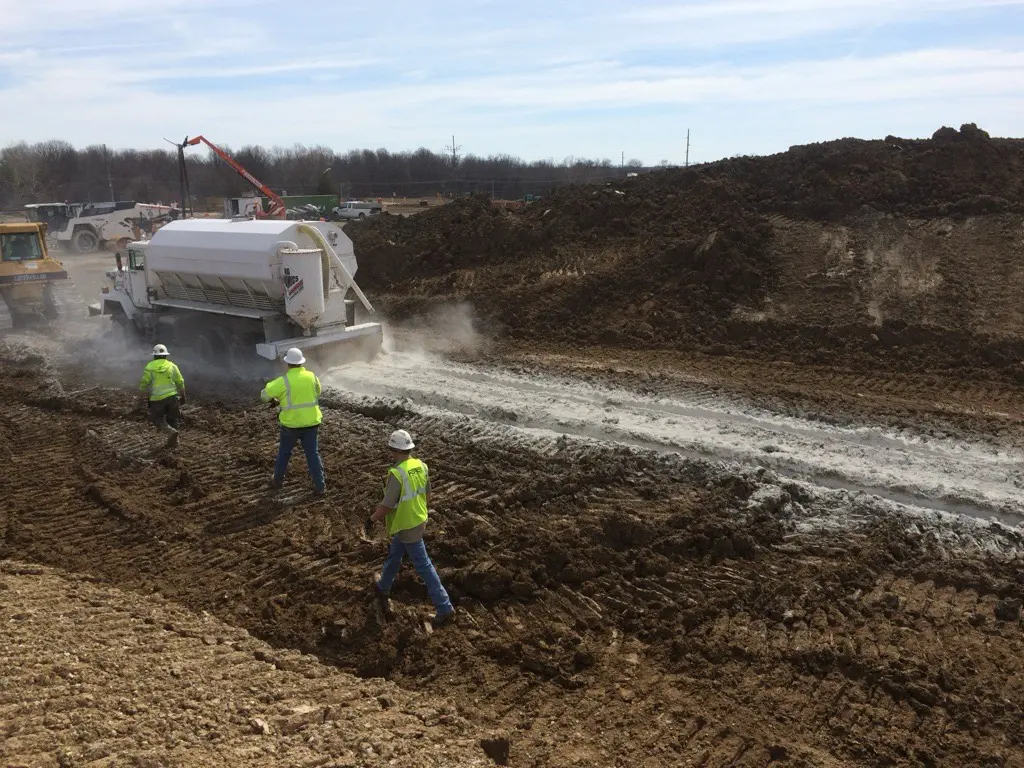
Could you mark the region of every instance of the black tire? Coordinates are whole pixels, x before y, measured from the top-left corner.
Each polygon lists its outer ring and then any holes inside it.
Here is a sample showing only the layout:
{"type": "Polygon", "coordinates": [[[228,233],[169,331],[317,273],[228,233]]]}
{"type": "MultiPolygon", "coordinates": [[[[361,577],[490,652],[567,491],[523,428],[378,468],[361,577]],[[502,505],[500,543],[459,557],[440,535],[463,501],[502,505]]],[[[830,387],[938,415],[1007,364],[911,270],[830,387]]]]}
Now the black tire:
{"type": "Polygon", "coordinates": [[[72,240],[72,245],[74,250],[79,253],[89,253],[98,249],[100,241],[95,233],[87,229],[83,229],[74,233],[72,240]]]}
{"type": "Polygon", "coordinates": [[[361,212],[358,214],[358,218],[361,219],[365,219],[366,216],[365,213],[361,212]]]}

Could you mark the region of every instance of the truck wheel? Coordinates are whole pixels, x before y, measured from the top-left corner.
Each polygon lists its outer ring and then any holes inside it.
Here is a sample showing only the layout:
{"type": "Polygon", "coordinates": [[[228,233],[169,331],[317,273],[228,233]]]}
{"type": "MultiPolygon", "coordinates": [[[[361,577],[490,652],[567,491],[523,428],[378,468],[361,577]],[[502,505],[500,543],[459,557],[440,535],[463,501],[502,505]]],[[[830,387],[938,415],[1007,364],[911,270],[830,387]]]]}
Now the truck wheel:
{"type": "Polygon", "coordinates": [[[79,253],[86,253],[95,251],[99,244],[99,240],[95,234],[89,230],[80,230],[74,234],[72,241],[74,249],[79,253]]]}
{"type": "Polygon", "coordinates": [[[365,213],[361,212],[358,214],[358,218],[361,219],[365,219],[365,213]]]}

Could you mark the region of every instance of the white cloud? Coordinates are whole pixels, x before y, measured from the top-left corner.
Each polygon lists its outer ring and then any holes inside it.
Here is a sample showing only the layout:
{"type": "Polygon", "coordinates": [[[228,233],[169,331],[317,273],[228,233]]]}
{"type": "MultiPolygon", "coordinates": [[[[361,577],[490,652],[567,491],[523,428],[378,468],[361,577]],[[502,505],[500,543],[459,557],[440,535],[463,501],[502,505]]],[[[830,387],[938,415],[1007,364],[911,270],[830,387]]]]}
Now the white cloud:
{"type": "Polygon", "coordinates": [[[356,146],[441,149],[454,129],[473,153],[512,151],[529,157],[618,156],[621,147],[648,160],[678,159],[679,135],[687,124],[703,131],[702,156],[763,151],[799,141],[862,133],[878,135],[905,130],[928,135],[942,122],[977,121],[985,128],[1011,130],[1024,102],[1024,40],[978,40],[890,39],[887,53],[852,56],[849,44],[812,58],[810,47],[840,29],[864,33],[895,19],[905,23],[939,14],[944,22],[995,12],[1009,33],[1024,0],[734,0],[624,5],[607,0],[503,3],[453,0],[455,19],[439,15],[436,6],[413,3],[347,5],[344,14],[325,0],[294,0],[282,16],[280,4],[234,0],[181,0],[170,5],[141,4],[134,0],[98,0],[85,4],[39,0],[30,13],[19,3],[9,22],[17,32],[0,40],[0,104],[18,120],[0,121],[0,142],[65,138],[79,145],[102,142],[115,146],[161,147],[161,138],[202,132],[225,145],[326,143],[341,151],[356,146]],[[39,8],[57,17],[56,29],[38,25],[39,8]]]}

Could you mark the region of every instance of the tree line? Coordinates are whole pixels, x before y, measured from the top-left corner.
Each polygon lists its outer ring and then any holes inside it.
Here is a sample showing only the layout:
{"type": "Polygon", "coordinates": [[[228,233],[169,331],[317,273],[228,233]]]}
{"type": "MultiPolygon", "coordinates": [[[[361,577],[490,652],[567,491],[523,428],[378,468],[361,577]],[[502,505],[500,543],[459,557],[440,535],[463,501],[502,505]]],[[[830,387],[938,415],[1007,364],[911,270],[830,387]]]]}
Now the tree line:
{"type": "MultiPolygon", "coordinates": [[[[236,152],[220,145],[258,179],[279,194],[336,194],[349,198],[453,196],[469,192],[490,194],[499,199],[518,199],[528,194],[542,194],[559,185],[597,182],[618,178],[644,167],[640,160],[632,159],[626,163],[570,157],[560,162],[549,160],[530,162],[506,154],[454,157],[423,148],[405,152],[362,149],[339,154],[326,147],[297,145],[292,148],[245,146],[236,152]]],[[[132,200],[167,203],[180,200],[178,150],[108,150],[103,145],[77,149],[66,141],[52,140],[33,144],[19,143],[0,149],[0,210],[15,210],[28,203],[40,202],[132,200]]],[[[220,198],[250,195],[252,187],[207,149],[186,148],[185,153],[192,197],[198,209],[220,210],[220,198]]]]}

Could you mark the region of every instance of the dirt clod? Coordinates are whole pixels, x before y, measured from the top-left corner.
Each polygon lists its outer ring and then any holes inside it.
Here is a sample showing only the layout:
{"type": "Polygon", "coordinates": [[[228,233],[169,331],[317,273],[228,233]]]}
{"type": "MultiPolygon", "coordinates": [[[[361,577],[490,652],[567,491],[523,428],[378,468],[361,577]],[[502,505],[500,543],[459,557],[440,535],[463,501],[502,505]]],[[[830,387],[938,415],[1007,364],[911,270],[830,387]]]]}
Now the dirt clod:
{"type": "Polygon", "coordinates": [[[498,765],[505,766],[509,764],[509,757],[511,745],[511,741],[506,737],[502,736],[492,737],[482,739],[480,744],[486,755],[498,765]]]}
{"type": "Polygon", "coordinates": [[[995,607],[994,612],[997,619],[1004,622],[1019,622],[1021,618],[1022,608],[1022,600],[1018,598],[1012,599],[1003,599],[999,600],[995,607]]]}

